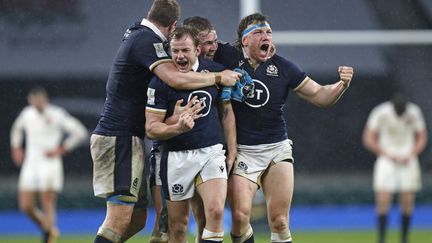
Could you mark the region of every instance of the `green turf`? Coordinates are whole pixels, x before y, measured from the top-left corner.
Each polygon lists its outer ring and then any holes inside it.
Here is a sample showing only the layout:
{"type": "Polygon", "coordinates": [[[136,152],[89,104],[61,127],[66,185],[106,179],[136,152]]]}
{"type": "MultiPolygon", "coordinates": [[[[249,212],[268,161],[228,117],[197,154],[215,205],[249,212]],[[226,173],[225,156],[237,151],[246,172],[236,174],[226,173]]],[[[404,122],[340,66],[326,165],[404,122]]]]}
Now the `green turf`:
{"type": "MultiPolygon", "coordinates": [[[[306,231],[308,232],[296,232],[293,234],[294,238],[294,242],[299,243],[376,243],[375,232],[369,231],[351,231],[333,232],[335,231],[312,232],[306,231]]],[[[39,243],[40,239],[35,236],[0,236],[0,242],[9,243],[39,243]]],[[[410,242],[415,243],[430,243],[432,238],[432,231],[420,230],[416,230],[411,233],[410,242]]],[[[92,236],[63,235],[59,238],[58,243],[70,243],[93,242],[94,237],[92,236]]],[[[148,237],[146,236],[138,235],[126,242],[131,243],[148,243],[148,237]]],[[[399,242],[399,232],[393,231],[389,233],[387,242],[391,243],[395,242],[399,242]]],[[[260,243],[265,243],[269,242],[269,235],[261,234],[255,236],[255,242],[260,243]]],[[[231,242],[228,236],[226,237],[224,242],[231,242]]],[[[194,242],[193,237],[189,236],[189,242],[194,242]]]]}

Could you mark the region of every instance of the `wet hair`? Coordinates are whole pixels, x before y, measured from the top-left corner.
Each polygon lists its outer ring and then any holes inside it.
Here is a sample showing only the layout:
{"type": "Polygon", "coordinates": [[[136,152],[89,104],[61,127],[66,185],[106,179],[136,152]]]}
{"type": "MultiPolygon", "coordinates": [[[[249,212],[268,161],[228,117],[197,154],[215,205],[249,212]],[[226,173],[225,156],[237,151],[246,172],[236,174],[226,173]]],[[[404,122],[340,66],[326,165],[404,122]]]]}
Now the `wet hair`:
{"type": "Polygon", "coordinates": [[[392,97],[391,101],[394,107],[395,111],[398,116],[401,116],[406,110],[407,105],[408,101],[407,97],[399,93],[397,93],[392,97]]]}
{"type": "Polygon", "coordinates": [[[192,40],[195,47],[198,47],[200,43],[199,35],[199,31],[196,29],[188,25],[184,25],[186,26],[181,26],[176,28],[169,36],[169,41],[171,42],[173,39],[178,40],[184,37],[189,36],[190,36],[192,40]]]}
{"type": "Polygon", "coordinates": [[[268,18],[267,16],[260,13],[255,13],[250,15],[249,15],[241,19],[239,25],[237,29],[237,39],[234,45],[239,49],[241,49],[243,47],[242,42],[243,33],[249,25],[254,24],[261,23],[265,23],[265,22],[269,23],[268,18]]]}
{"type": "Polygon", "coordinates": [[[44,95],[42,96],[48,97],[48,94],[46,90],[41,86],[37,86],[33,87],[30,91],[29,90],[28,97],[33,96],[44,95]]]}
{"type": "Polygon", "coordinates": [[[152,5],[151,8],[148,13],[147,18],[148,20],[153,21],[163,26],[164,27],[168,27],[180,18],[180,11],[181,13],[180,7],[176,0],[155,0],[152,5]]]}
{"type": "Polygon", "coordinates": [[[192,16],[194,17],[190,17],[186,18],[183,22],[183,25],[187,25],[198,30],[199,32],[206,31],[210,31],[214,30],[214,28],[210,21],[207,19],[203,17],[197,16],[192,16]]]}

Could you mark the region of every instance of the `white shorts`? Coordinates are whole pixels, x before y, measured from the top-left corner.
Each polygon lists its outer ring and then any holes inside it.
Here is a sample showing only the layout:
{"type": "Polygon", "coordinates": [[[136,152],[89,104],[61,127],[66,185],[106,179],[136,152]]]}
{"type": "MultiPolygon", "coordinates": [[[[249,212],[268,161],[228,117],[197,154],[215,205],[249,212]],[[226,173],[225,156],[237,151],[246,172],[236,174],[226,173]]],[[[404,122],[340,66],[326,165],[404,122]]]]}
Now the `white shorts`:
{"type": "Polygon", "coordinates": [[[227,175],[225,157],[225,151],[220,143],[212,146],[199,149],[178,151],[172,151],[162,154],[161,165],[161,178],[167,199],[173,201],[179,201],[189,199],[193,197],[195,191],[195,187],[211,179],[227,179],[227,175]]]}
{"type": "Polygon", "coordinates": [[[61,192],[63,188],[64,178],[63,165],[61,160],[57,159],[56,160],[44,161],[32,161],[31,164],[25,161],[21,170],[19,178],[18,189],[21,191],[50,191],[61,192]]]}
{"type": "Polygon", "coordinates": [[[274,164],[284,162],[288,162],[293,163],[294,159],[292,155],[292,141],[288,139],[280,142],[270,144],[252,145],[238,145],[238,152],[237,159],[233,166],[232,173],[246,178],[255,183],[261,186],[261,177],[268,168],[274,164]]]}
{"type": "Polygon", "coordinates": [[[421,176],[419,162],[417,158],[411,160],[408,164],[404,165],[394,163],[393,161],[387,158],[383,157],[379,157],[374,165],[373,186],[375,192],[418,192],[421,188],[421,176]]]}

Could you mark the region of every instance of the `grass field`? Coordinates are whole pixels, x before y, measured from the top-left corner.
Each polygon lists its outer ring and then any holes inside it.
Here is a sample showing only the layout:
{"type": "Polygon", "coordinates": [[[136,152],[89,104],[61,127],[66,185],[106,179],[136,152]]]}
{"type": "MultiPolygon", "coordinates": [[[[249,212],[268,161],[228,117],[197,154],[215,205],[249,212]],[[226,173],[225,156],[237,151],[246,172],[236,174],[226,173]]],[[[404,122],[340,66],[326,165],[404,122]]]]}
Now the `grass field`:
{"type": "MultiPolygon", "coordinates": [[[[340,232],[328,231],[319,232],[313,231],[315,232],[295,232],[294,237],[294,242],[299,243],[375,243],[376,241],[375,232],[371,231],[344,231],[340,232]]],[[[40,239],[36,236],[0,236],[0,242],[5,243],[39,243],[40,239]]],[[[410,242],[415,243],[430,243],[432,238],[432,230],[416,230],[411,233],[410,242]]],[[[59,238],[58,243],[72,243],[93,242],[94,237],[89,235],[63,235],[59,238]]],[[[148,236],[138,235],[126,242],[129,243],[147,243],[149,239],[148,236]]],[[[399,242],[399,233],[396,231],[390,231],[388,237],[387,243],[395,243],[399,242]]],[[[269,242],[269,236],[262,234],[255,236],[255,242],[260,243],[264,243],[269,242]]],[[[228,236],[226,237],[224,242],[231,242],[228,236]]],[[[191,235],[188,242],[194,242],[193,238],[191,235]]]]}

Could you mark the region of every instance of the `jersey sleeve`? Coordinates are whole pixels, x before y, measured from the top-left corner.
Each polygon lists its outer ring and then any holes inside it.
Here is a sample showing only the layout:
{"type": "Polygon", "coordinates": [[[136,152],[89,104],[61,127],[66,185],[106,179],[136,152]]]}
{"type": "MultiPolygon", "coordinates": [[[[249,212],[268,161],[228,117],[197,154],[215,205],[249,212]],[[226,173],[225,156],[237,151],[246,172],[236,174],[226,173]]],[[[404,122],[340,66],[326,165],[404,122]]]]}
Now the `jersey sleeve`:
{"type": "Polygon", "coordinates": [[[284,58],[280,57],[281,59],[281,69],[282,69],[285,76],[289,81],[289,86],[290,88],[295,90],[303,84],[303,82],[307,82],[308,78],[305,72],[301,70],[299,66],[298,66],[292,62],[284,58]]]}
{"type": "Polygon", "coordinates": [[[13,124],[11,128],[10,137],[10,141],[11,147],[15,148],[20,147],[22,146],[24,135],[24,126],[25,114],[25,110],[23,110],[16,119],[13,124]]]}
{"type": "Polygon", "coordinates": [[[413,105],[414,116],[414,128],[416,131],[420,131],[425,129],[426,127],[425,120],[423,114],[421,110],[417,105],[413,105]]]}
{"type": "Polygon", "coordinates": [[[376,131],[379,129],[379,123],[381,111],[380,106],[375,108],[371,111],[371,112],[366,123],[366,127],[371,130],[376,131]]]}
{"type": "Polygon", "coordinates": [[[64,148],[68,151],[70,151],[77,147],[80,144],[85,141],[85,140],[88,136],[88,132],[85,126],[76,118],[72,116],[67,112],[65,110],[61,109],[59,112],[59,119],[63,120],[60,123],[64,133],[65,131],[68,135],[64,142],[63,143],[64,148]]]}
{"type": "Polygon", "coordinates": [[[168,54],[168,49],[167,44],[163,42],[159,39],[149,34],[149,36],[142,34],[134,41],[134,48],[133,53],[135,53],[135,57],[138,62],[142,65],[146,67],[151,71],[157,66],[162,63],[167,62],[171,62],[171,58],[168,54]]]}
{"type": "Polygon", "coordinates": [[[166,114],[168,107],[168,102],[169,102],[168,98],[171,88],[166,85],[160,79],[155,76],[150,82],[148,87],[147,94],[147,99],[146,112],[150,112],[162,114],[166,114]]]}

